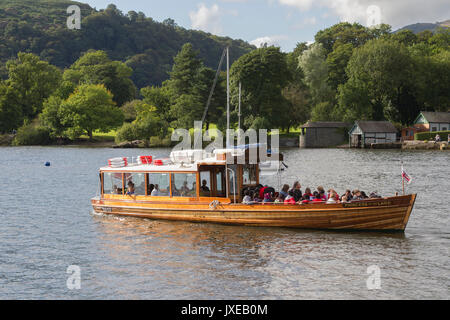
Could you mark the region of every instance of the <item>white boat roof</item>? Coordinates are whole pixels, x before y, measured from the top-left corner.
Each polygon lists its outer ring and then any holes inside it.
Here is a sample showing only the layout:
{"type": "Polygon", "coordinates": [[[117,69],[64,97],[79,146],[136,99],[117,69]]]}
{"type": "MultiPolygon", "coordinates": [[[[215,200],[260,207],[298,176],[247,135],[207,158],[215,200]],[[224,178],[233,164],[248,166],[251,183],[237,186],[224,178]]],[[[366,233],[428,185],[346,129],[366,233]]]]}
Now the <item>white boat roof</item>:
{"type": "Polygon", "coordinates": [[[215,158],[208,158],[200,160],[195,161],[191,163],[172,163],[160,165],[149,164],[130,164],[126,166],[122,167],[113,167],[107,166],[100,168],[100,171],[126,172],[190,172],[198,172],[198,165],[225,165],[227,160],[218,160],[214,157],[215,158]]]}

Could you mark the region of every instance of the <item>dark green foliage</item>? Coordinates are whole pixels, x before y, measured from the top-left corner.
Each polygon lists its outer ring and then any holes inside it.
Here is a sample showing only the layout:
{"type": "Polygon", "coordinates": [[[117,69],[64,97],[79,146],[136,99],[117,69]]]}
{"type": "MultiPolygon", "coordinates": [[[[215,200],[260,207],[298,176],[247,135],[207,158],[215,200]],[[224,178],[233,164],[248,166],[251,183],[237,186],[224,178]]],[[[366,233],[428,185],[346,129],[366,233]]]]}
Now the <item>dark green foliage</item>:
{"type": "Polygon", "coordinates": [[[13,145],[21,146],[30,145],[47,145],[51,143],[50,132],[47,128],[31,123],[32,124],[27,124],[19,128],[15,137],[13,141],[13,145]]]}
{"type": "Polygon", "coordinates": [[[163,120],[157,115],[155,107],[146,104],[141,101],[136,108],[137,116],[136,120],[131,123],[124,123],[122,127],[118,131],[115,139],[117,143],[125,141],[143,140],[148,141],[152,137],[156,136],[162,139],[167,135],[168,129],[168,123],[163,120]]]}
{"type": "Polygon", "coordinates": [[[381,25],[376,28],[367,28],[358,23],[353,23],[343,22],[318,32],[315,37],[316,42],[321,43],[323,47],[326,51],[327,55],[337,47],[343,44],[352,44],[353,47],[358,47],[364,44],[369,40],[389,34],[391,30],[389,25],[381,25]]]}
{"type": "Polygon", "coordinates": [[[415,136],[415,140],[426,140],[430,141],[435,139],[436,135],[439,135],[441,139],[441,141],[446,141],[448,140],[448,136],[450,133],[450,131],[439,131],[437,132],[424,132],[416,133],[415,136]]]}
{"type": "Polygon", "coordinates": [[[23,116],[28,119],[32,119],[41,112],[43,103],[58,87],[61,81],[61,73],[59,69],[51,65],[47,62],[40,60],[39,57],[33,54],[20,52],[17,59],[7,61],[8,77],[7,84],[13,88],[17,92],[23,116]]]}
{"type": "Polygon", "coordinates": [[[113,95],[113,99],[118,106],[122,106],[124,103],[133,99],[136,93],[136,89],[130,78],[132,74],[132,69],[119,61],[111,61],[105,51],[90,51],[82,56],[68,69],[64,73],[64,81],[70,82],[75,86],[83,84],[103,84],[113,95]]]}
{"type": "Polygon", "coordinates": [[[17,128],[21,125],[23,121],[22,110],[19,100],[18,93],[11,87],[7,85],[2,81],[0,81],[0,133],[8,133],[17,128]]]}
{"type": "Polygon", "coordinates": [[[124,104],[121,108],[123,112],[125,122],[131,122],[135,120],[136,120],[137,115],[137,111],[136,109],[138,105],[142,103],[142,101],[140,100],[134,100],[124,104]]]}
{"type": "Polygon", "coordinates": [[[231,62],[249,51],[254,47],[241,40],[234,40],[224,37],[219,37],[200,31],[187,30],[178,26],[171,20],[161,23],[148,18],[144,14],[131,11],[125,15],[113,5],[109,5],[106,9],[98,11],[85,4],[64,0],[2,0],[0,4],[0,69],[0,77],[6,78],[6,71],[3,66],[6,61],[14,57],[21,51],[34,53],[59,68],[66,68],[73,64],[83,53],[91,49],[105,51],[111,59],[125,62],[134,70],[132,80],[138,88],[154,85],[159,85],[166,79],[173,63],[173,58],[181,48],[184,43],[191,42],[199,51],[199,55],[207,67],[217,67],[217,60],[225,46],[231,45],[231,62]],[[80,5],[82,20],[80,30],[69,30],[66,25],[68,6],[74,4],[80,5]]]}
{"type": "Polygon", "coordinates": [[[242,128],[245,129],[251,128],[256,129],[263,128],[267,129],[283,127],[289,117],[288,112],[290,105],[287,99],[283,96],[282,91],[289,83],[292,78],[292,75],[288,67],[285,54],[281,52],[279,48],[273,47],[265,47],[253,51],[239,58],[233,65],[230,72],[231,76],[231,92],[232,104],[237,107],[239,98],[238,90],[239,82],[242,82],[242,128]]]}

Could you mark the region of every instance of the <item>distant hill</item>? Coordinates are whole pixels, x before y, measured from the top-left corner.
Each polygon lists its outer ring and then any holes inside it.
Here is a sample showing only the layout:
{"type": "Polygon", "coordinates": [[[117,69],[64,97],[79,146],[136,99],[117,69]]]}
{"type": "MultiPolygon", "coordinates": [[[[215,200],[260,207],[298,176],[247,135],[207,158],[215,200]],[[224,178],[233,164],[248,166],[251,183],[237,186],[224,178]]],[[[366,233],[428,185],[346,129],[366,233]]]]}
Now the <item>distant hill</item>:
{"type": "Polygon", "coordinates": [[[19,51],[31,52],[61,68],[67,68],[85,52],[91,49],[106,51],[111,59],[124,61],[134,70],[133,80],[138,88],[150,85],[158,85],[168,78],[168,73],[171,69],[173,58],[186,42],[191,42],[201,58],[208,67],[216,68],[224,47],[230,46],[230,60],[234,61],[242,55],[256,48],[242,40],[236,40],[226,37],[220,37],[200,31],[188,30],[179,26],[171,19],[167,19],[163,22],[158,22],[140,12],[131,11],[124,14],[113,5],[101,10],[97,10],[83,3],[66,0],[0,0],[0,77],[6,78],[5,62],[9,59],[16,57],[19,51]],[[66,11],[71,4],[77,4],[81,9],[81,30],[69,30],[66,25],[68,15],[66,11]]]}
{"type": "Polygon", "coordinates": [[[429,31],[435,32],[440,28],[449,28],[450,26],[450,20],[446,20],[446,21],[434,23],[418,23],[409,25],[402,28],[396,31],[397,32],[404,30],[409,30],[416,34],[426,30],[431,30],[429,31]]]}

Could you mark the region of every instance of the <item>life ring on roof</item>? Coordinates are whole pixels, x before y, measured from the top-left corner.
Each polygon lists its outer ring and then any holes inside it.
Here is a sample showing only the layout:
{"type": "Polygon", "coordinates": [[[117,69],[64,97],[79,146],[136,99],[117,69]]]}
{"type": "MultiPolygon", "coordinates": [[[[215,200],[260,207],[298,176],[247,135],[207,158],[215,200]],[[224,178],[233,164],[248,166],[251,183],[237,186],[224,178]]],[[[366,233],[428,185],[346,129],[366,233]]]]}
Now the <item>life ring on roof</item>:
{"type": "Polygon", "coordinates": [[[122,158],[117,158],[109,159],[108,161],[108,165],[111,167],[124,167],[128,165],[128,161],[126,157],[122,158]]]}
{"type": "Polygon", "coordinates": [[[138,163],[144,165],[144,164],[148,164],[148,165],[152,164],[152,156],[139,156],[138,159],[138,163]]]}

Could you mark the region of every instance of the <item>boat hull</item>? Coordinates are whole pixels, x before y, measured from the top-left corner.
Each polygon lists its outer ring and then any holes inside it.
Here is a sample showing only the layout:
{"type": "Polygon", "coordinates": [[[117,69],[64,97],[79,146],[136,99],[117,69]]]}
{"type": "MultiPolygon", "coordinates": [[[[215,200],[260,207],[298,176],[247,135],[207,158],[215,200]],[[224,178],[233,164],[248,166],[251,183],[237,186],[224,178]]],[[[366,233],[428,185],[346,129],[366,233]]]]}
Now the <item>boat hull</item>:
{"type": "Polygon", "coordinates": [[[250,205],[199,201],[191,201],[184,203],[169,200],[161,201],[144,201],[125,196],[119,199],[102,199],[96,198],[92,199],[93,210],[98,213],[154,219],[200,222],[253,226],[278,227],[286,227],[308,229],[353,230],[369,230],[404,231],[408,223],[416,198],[416,194],[391,198],[375,199],[338,204],[296,204],[292,205],[280,204],[256,204],[250,205]]]}

